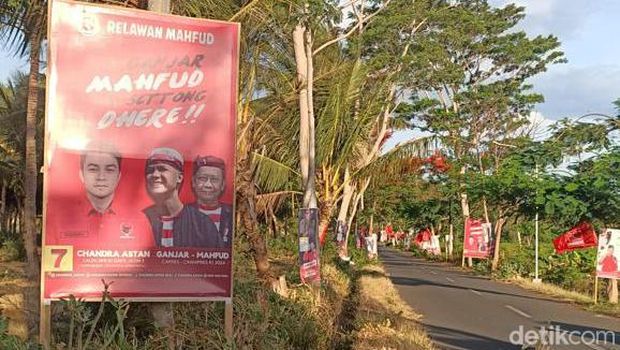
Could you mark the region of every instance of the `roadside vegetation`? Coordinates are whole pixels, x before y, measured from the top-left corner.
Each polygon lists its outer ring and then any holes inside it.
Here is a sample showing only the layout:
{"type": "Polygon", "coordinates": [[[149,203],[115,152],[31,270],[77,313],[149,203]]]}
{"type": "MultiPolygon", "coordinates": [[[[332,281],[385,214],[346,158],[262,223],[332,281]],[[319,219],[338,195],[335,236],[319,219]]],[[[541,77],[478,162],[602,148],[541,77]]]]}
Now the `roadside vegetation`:
{"type": "Polygon", "coordinates": [[[358,315],[355,321],[358,329],[352,349],[368,350],[375,349],[436,349],[417,320],[421,317],[413,311],[400,297],[394,286],[382,267],[378,265],[371,265],[361,269],[359,278],[358,315]]]}

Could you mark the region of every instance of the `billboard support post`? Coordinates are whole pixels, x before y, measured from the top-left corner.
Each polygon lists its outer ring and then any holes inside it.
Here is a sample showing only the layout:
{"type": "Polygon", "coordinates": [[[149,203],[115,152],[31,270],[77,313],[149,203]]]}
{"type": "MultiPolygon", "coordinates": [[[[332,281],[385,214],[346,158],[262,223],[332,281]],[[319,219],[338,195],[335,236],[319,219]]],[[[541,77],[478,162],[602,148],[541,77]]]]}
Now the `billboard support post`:
{"type": "Polygon", "coordinates": [[[225,321],[224,319],[225,327],[225,336],[229,342],[232,342],[233,338],[233,307],[232,298],[229,298],[229,299],[225,301],[225,321]]]}
{"type": "Polygon", "coordinates": [[[46,304],[42,297],[40,303],[40,314],[39,337],[39,341],[43,348],[47,350],[50,349],[51,337],[51,302],[46,304]]]}
{"type": "Polygon", "coordinates": [[[598,300],[598,278],[595,274],[594,289],[594,304],[597,304],[598,300]]]}

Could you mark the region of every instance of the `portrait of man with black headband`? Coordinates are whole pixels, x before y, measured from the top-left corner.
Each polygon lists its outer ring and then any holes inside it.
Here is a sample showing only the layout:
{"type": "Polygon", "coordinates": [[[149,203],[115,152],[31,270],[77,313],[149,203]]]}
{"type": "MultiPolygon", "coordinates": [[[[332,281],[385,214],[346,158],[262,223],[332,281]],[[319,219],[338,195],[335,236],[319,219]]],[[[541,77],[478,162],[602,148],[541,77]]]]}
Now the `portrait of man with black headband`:
{"type": "Polygon", "coordinates": [[[233,210],[231,204],[222,203],[221,199],[225,189],[225,163],[222,159],[212,156],[196,157],[193,165],[192,186],[193,193],[196,197],[196,203],[192,204],[196,208],[204,215],[210,218],[217,228],[220,239],[224,242],[225,246],[230,246],[232,238],[233,210]]]}

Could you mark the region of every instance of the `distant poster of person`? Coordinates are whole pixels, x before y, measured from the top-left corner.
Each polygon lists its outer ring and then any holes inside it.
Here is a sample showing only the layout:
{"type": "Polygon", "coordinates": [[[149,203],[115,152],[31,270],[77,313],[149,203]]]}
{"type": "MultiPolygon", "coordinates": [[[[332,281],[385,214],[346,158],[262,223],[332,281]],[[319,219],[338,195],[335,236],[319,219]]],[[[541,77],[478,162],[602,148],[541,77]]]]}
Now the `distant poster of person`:
{"type": "Polygon", "coordinates": [[[441,255],[441,244],[439,239],[440,235],[432,235],[431,238],[430,243],[429,241],[428,246],[425,250],[431,254],[436,255],[441,255]]]}
{"type": "Polygon", "coordinates": [[[490,223],[483,223],[479,220],[468,218],[465,224],[464,244],[463,255],[466,257],[485,259],[492,255],[492,227],[490,223]]]}
{"type": "Polygon", "coordinates": [[[415,239],[415,244],[421,249],[432,255],[441,255],[441,248],[439,239],[439,235],[433,235],[430,229],[426,228],[421,230],[416,234],[415,239]]]}
{"type": "Polygon", "coordinates": [[[48,77],[45,156],[44,167],[44,228],[42,258],[43,299],[56,300],[72,295],[88,300],[100,298],[105,280],[113,297],[157,301],[183,299],[202,300],[229,298],[232,294],[232,246],[234,239],[233,210],[239,30],[238,24],[167,15],[144,11],[60,0],[51,1],[48,77]]]}
{"type": "Polygon", "coordinates": [[[336,242],[339,247],[343,246],[345,241],[348,228],[347,224],[343,221],[338,219],[336,227],[336,242]]]}
{"type": "Polygon", "coordinates": [[[597,254],[597,262],[596,271],[597,277],[602,278],[618,279],[620,276],[619,262],[620,258],[620,230],[616,229],[606,229],[599,237],[598,242],[599,242],[597,254]]]}
{"type": "Polygon", "coordinates": [[[320,281],[320,264],[318,238],[318,208],[303,208],[299,210],[298,217],[299,260],[300,272],[300,277],[303,283],[310,283],[320,281]]]}

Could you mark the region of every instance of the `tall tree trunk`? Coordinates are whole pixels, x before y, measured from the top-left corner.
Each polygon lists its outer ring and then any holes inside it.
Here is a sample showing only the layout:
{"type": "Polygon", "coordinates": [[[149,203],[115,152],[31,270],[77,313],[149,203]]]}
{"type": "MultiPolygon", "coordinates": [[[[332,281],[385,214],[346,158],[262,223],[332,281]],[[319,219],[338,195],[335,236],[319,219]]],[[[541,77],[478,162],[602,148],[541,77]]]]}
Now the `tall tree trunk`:
{"type": "MultiPolygon", "coordinates": [[[[350,212],[348,220],[348,227],[351,227],[353,221],[357,212],[360,202],[364,195],[364,194],[370,183],[370,178],[368,178],[355,196],[354,200],[353,201],[353,205],[350,212]]],[[[347,238],[347,243],[345,244],[348,244],[348,240],[347,238]]],[[[354,231],[357,233],[357,230],[354,231]]],[[[357,228],[357,223],[356,226],[357,228]]]]}
{"type": "Polygon", "coordinates": [[[322,246],[325,242],[325,239],[327,239],[327,235],[326,233],[328,229],[333,208],[333,203],[329,200],[322,200],[319,209],[319,237],[321,241],[320,243],[322,246]]]}
{"type": "MultiPolygon", "coordinates": [[[[484,167],[482,162],[482,158],[481,153],[480,154],[477,138],[474,142],[476,146],[477,157],[478,161],[479,170],[481,174],[481,175],[484,179],[485,174],[484,167]]],[[[482,197],[483,210],[486,223],[490,223],[488,208],[486,197],[484,194],[482,197]]]]}
{"type": "Polygon", "coordinates": [[[453,250],[454,244],[453,246],[454,238],[454,226],[451,222],[449,225],[449,232],[447,250],[447,254],[449,259],[452,260],[453,256],[453,250]]]}
{"type": "Polygon", "coordinates": [[[265,241],[258,229],[258,222],[255,204],[256,190],[252,178],[252,172],[247,170],[250,168],[249,159],[245,158],[239,163],[243,173],[238,174],[237,204],[238,212],[240,216],[243,229],[250,243],[257,272],[259,278],[269,281],[275,280],[272,275],[265,241]]]}
{"type": "Polygon", "coordinates": [[[374,229],[374,213],[376,205],[376,201],[377,200],[373,201],[373,205],[371,211],[370,221],[369,226],[369,234],[372,234],[374,229]]]}
{"type": "MultiPolygon", "coordinates": [[[[39,91],[40,47],[42,36],[45,29],[41,20],[35,28],[30,28],[29,38],[30,46],[30,69],[29,73],[26,118],[25,152],[24,183],[24,205],[23,220],[24,224],[23,237],[27,260],[27,273],[30,280],[34,284],[34,288],[27,288],[24,293],[25,312],[30,325],[29,329],[34,334],[38,334],[39,302],[38,288],[40,281],[40,260],[37,250],[37,238],[38,234],[37,223],[37,186],[38,182],[37,151],[36,145],[37,141],[37,116],[39,91]]],[[[34,18],[43,18],[45,9],[39,2],[31,2],[32,9],[34,18]]]]}
{"type": "Polygon", "coordinates": [[[272,206],[268,206],[269,219],[268,217],[267,220],[269,222],[269,226],[272,226],[273,234],[274,232],[274,238],[278,238],[278,228],[279,226],[277,218],[275,214],[272,206]]]}
{"type": "MultiPolygon", "coordinates": [[[[268,258],[268,252],[265,240],[258,229],[258,225],[256,209],[256,187],[254,181],[252,169],[252,153],[256,148],[255,144],[256,124],[249,105],[251,98],[238,98],[238,130],[246,130],[238,135],[237,167],[236,178],[236,212],[235,220],[242,229],[249,241],[258,277],[273,284],[275,280],[268,258]]],[[[255,66],[251,66],[249,74],[245,81],[246,85],[245,91],[250,94],[254,93],[256,70],[255,66]]]]}
{"type": "Polygon", "coordinates": [[[506,218],[503,217],[503,213],[500,211],[498,219],[495,224],[495,240],[493,258],[491,267],[492,271],[497,270],[499,264],[500,250],[501,236],[505,222],[506,222],[506,218]]]}
{"type": "Polygon", "coordinates": [[[313,88],[314,82],[313,78],[314,74],[313,69],[313,51],[312,53],[313,39],[311,29],[306,27],[305,34],[305,42],[306,66],[307,72],[306,76],[307,80],[307,87],[306,91],[308,98],[307,97],[308,109],[308,117],[309,141],[308,148],[309,162],[308,181],[305,189],[305,193],[308,192],[309,199],[307,203],[309,208],[318,208],[318,201],[316,191],[316,178],[315,147],[315,120],[314,111],[313,88]]]}
{"type": "MultiPolygon", "coordinates": [[[[466,192],[462,192],[460,195],[461,199],[461,205],[462,213],[464,221],[464,228],[465,230],[467,220],[470,216],[469,205],[468,200],[468,196],[466,192]]],[[[473,266],[473,262],[471,257],[469,257],[468,259],[467,257],[468,266],[471,267],[473,266]]],[[[464,175],[466,170],[465,166],[463,166],[460,171],[461,175],[464,175]]],[[[463,264],[465,259],[463,255],[463,264]]],[[[464,240],[465,238],[465,233],[464,235],[464,240]]]]}
{"type": "MultiPolygon", "coordinates": [[[[343,196],[341,202],[339,213],[337,219],[338,223],[346,223],[350,205],[352,200],[355,193],[355,188],[354,184],[350,180],[350,172],[348,166],[345,171],[345,177],[344,179],[345,183],[343,191],[343,196]]],[[[350,226],[347,224],[346,232],[344,232],[344,240],[343,244],[339,253],[340,256],[348,256],[348,241],[350,226]]]]}
{"type": "MultiPolygon", "coordinates": [[[[27,109],[26,118],[26,136],[24,182],[24,189],[25,193],[24,204],[24,242],[28,263],[28,275],[34,281],[39,281],[40,265],[39,259],[36,253],[37,228],[36,221],[37,205],[36,201],[37,195],[37,183],[38,175],[37,162],[36,141],[38,98],[39,94],[40,42],[42,28],[33,29],[29,39],[31,44],[30,51],[30,70],[28,84],[27,109]]],[[[37,7],[34,11],[43,11],[43,9],[37,7]]]]}
{"type": "Polygon", "coordinates": [[[609,296],[609,300],[610,304],[618,304],[618,284],[617,279],[610,279],[609,281],[610,285],[609,290],[610,288],[609,296]]]}
{"type": "Polygon", "coordinates": [[[6,179],[2,178],[2,185],[0,197],[0,231],[6,231],[7,225],[6,226],[7,220],[6,200],[7,190],[7,184],[6,179]]]}
{"type": "Polygon", "coordinates": [[[314,119],[312,99],[312,76],[313,72],[312,59],[312,52],[308,52],[308,46],[312,44],[308,42],[311,38],[308,28],[300,22],[298,23],[293,32],[293,38],[297,75],[297,81],[299,88],[298,97],[298,101],[300,113],[300,134],[299,139],[300,167],[304,189],[303,208],[317,208],[317,201],[315,187],[314,142],[314,119]]]}

